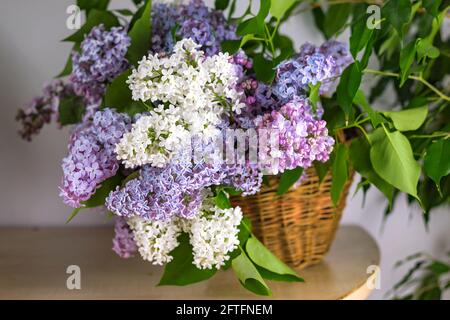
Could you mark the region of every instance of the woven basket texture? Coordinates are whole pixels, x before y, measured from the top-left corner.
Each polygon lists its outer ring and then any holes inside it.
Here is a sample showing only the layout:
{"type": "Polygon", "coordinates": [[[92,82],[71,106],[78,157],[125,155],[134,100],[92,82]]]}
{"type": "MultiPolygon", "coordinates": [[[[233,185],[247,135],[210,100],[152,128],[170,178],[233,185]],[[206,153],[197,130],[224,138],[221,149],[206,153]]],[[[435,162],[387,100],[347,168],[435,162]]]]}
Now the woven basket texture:
{"type": "Polygon", "coordinates": [[[314,168],[306,170],[306,176],[300,185],[296,188],[292,188],[287,192],[280,196],[276,193],[279,181],[277,177],[270,177],[259,193],[253,196],[241,197],[232,197],[231,201],[234,206],[238,205],[242,208],[244,215],[251,220],[255,236],[270,250],[279,258],[286,263],[297,268],[303,268],[320,262],[329,249],[334,238],[346,201],[353,174],[353,172],[345,185],[337,206],[333,205],[330,192],[331,184],[331,175],[330,170],[319,185],[319,178],[314,168]]]}

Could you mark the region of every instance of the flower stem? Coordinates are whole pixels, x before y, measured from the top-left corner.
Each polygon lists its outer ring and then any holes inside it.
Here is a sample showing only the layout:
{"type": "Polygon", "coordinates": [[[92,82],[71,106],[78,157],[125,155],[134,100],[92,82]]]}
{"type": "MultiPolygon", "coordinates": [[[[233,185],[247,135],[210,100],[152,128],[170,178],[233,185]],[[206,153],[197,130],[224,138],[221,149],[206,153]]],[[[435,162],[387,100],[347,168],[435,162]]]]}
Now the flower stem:
{"type": "MultiPolygon", "coordinates": [[[[450,101],[450,97],[446,95],[426,80],[421,76],[417,76],[411,75],[407,77],[412,80],[418,81],[422,83],[431,90],[435,93],[442,99],[448,101],[450,101]]],[[[377,70],[371,69],[366,69],[362,72],[392,77],[400,78],[400,74],[396,73],[377,70]]]]}

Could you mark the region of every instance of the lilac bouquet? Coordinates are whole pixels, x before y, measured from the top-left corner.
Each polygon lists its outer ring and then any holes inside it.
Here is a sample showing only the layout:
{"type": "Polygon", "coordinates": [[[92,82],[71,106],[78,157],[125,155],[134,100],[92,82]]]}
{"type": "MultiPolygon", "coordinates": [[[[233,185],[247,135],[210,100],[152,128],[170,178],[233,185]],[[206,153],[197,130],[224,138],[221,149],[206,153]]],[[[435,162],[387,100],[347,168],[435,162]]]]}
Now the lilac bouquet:
{"type": "MultiPolygon", "coordinates": [[[[297,168],[307,169],[317,162],[327,162],[336,142],[328,133],[318,95],[329,96],[333,94],[339,77],[352,59],[345,45],[333,40],[318,47],[307,43],[297,51],[277,60],[273,43],[265,43],[263,52],[257,52],[231,18],[225,18],[223,11],[210,9],[200,0],[179,4],[153,3],[146,1],[136,1],[138,7],[131,17],[124,11],[109,11],[90,5],[86,25],[66,40],[74,42],[74,49],[62,77],[46,87],[43,94],[32,101],[28,108],[19,111],[17,118],[22,123],[21,136],[29,140],[51,121],[72,126],[67,155],[62,162],[63,175],[60,190],[63,201],[74,209],[71,219],[83,208],[103,206],[115,217],[114,252],[124,259],[139,255],[149,263],[166,266],[161,284],[185,285],[207,279],[220,270],[232,267],[242,285],[257,294],[271,294],[264,278],[291,281],[303,281],[294,271],[283,264],[251,234],[251,225],[240,208],[230,206],[229,195],[254,195],[260,191],[264,176],[287,174],[297,168]]],[[[282,14],[270,12],[278,22],[288,9],[287,5],[282,14]]]]}

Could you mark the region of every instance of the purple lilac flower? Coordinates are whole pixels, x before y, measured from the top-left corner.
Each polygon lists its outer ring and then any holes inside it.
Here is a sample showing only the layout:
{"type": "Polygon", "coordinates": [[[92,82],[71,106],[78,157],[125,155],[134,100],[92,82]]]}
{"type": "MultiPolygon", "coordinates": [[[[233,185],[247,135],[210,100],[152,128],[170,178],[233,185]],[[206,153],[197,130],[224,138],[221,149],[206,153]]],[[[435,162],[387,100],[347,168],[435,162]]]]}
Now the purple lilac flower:
{"type": "Polygon", "coordinates": [[[65,203],[73,207],[78,207],[82,206],[82,201],[88,200],[95,192],[99,183],[115,175],[119,167],[119,162],[116,158],[114,150],[115,145],[125,132],[130,129],[130,120],[127,115],[117,113],[109,109],[96,112],[93,121],[88,120],[80,124],[76,127],[71,135],[69,143],[69,154],[63,160],[62,166],[63,170],[63,177],[60,195],[63,199],[65,203]]]}
{"type": "Polygon", "coordinates": [[[81,44],[81,53],[74,52],[72,56],[73,71],[70,78],[74,86],[74,89],[77,94],[84,97],[89,103],[98,105],[101,100],[103,94],[107,83],[126,69],[128,65],[125,55],[131,42],[124,28],[120,27],[113,27],[110,31],[106,31],[103,24],[93,28],[81,44]]]}
{"type": "Polygon", "coordinates": [[[60,80],[55,80],[45,86],[41,95],[36,97],[27,105],[25,109],[20,109],[17,114],[16,120],[21,122],[22,127],[19,131],[19,133],[23,139],[30,141],[34,135],[37,135],[45,124],[58,120],[59,115],[58,111],[60,100],[66,97],[73,96],[74,94],[73,88],[71,84],[67,84],[60,80]]]}
{"type": "Polygon", "coordinates": [[[308,86],[310,84],[314,85],[318,82],[323,82],[331,78],[332,74],[331,72],[334,66],[334,59],[330,56],[327,57],[320,53],[315,53],[312,55],[307,55],[302,59],[295,58],[284,61],[277,67],[275,83],[274,84],[274,91],[279,98],[285,100],[291,99],[296,96],[300,96],[308,86]]]}
{"type": "MultiPolygon", "coordinates": [[[[106,201],[106,205],[109,210],[120,216],[129,217],[137,215],[145,219],[164,220],[177,216],[188,218],[195,216],[199,212],[202,202],[207,194],[206,188],[216,185],[227,185],[243,191],[244,195],[256,193],[261,188],[262,176],[257,167],[246,164],[227,164],[223,162],[205,161],[200,158],[194,158],[198,161],[193,161],[190,152],[186,153],[183,152],[172,160],[166,167],[160,168],[145,166],[140,170],[140,176],[130,181],[122,188],[117,187],[115,191],[111,192],[106,201]]],[[[196,152],[203,147],[196,144],[193,148],[196,152]]],[[[209,150],[210,144],[203,150],[209,150]]]]}
{"type": "Polygon", "coordinates": [[[306,169],[311,166],[313,161],[318,161],[325,162],[328,160],[334,144],[334,139],[328,135],[325,121],[316,119],[313,115],[310,105],[306,99],[297,97],[284,105],[280,109],[256,118],[255,123],[258,129],[274,130],[279,136],[279,140],[278,150],[274,149],[269,145],[260,154],[262,163],[267,163],[266,168],[270,173],[275,174],[282,172],[288,169],[293,169],[299,166],[306,169]]]}
{"type": "Polygon", "coordinates": [[[313,85],[320,81],[321,83],[320,93],[323,95],[331,95],[335,89],[336,79],[341,75],[343,71],[353,60],[347,46],[343,43],[336,41],[329,41],[322,44],[319,48],[310,43],[306,43],[300,48],[300,52],[292,58],[281,63],[277,68],[277,74],[274,85],[274,91],[280,99],[285,101],[291,99],[295,96],[302,95],[309,84],[313,85]]]}
{"type": "Polygon", "coordinates": [[[130,130],[131,121],[128,115],[124,113],[119,113],[113,110],[107,108],[100,112],[96,112],[93,117],[92,124],[92,131],[96,136],[98,141],[103,145],[109,148],[113,148],[121,139],[124,133],[130,130]]]}
{"type": "Polygon", "coordinates": [[[321,84],[320,93],[323,95],[331,95],[334,91],[336,83],[336,79],[340,76],[346,67],[354,61],[349,51],[347,44],[335,40],[331,40],[324,43],[319,47],[317,47],[310,43],[303,44],[296,58],[300,60],[305,60],[309,56],[316,54],[322,54],[327,57],[331,57],[334,61],[333,65],[331,69],[331,75],[329,79],[321,84]]]}
{"type": "Polygon", "coordinates": [[[118,188],[110,194],[106,201],[106,205],[109,210],[120,216],[129,217],[137,214],[145,219],[165,220],[176,215],[184,217],[192,217],[197,213],[203,200],[203,196],[202,191],[206,185],[220,184],[222,172],[214,170],[202,165],[193,165],[185,163],[177,163],[173,162],[164,168],[158,168],[149,166],[145,166],[141,169],[139,178],[131,180],[122,189],[118,188]]]}
{"type": "Polygon", "coordinates": [[[170,51],[174,45],[173,37],[172,33],[172,29],[176,27],[177,23],[178,10],[176,6],[171,4],[163,3],[155,3],[152,7],[152,13],[151,11],[152,21],[152,40],[151,38],[152,51],[157,53],[170,51]]]}
{"type": "Polygon", "coordinates": [[[345,68],[353,62],[353,59],[350,52],[349,53],[348,45],[344,43],[336,41],[327,41],[318,48],[321,53],[327,56],[331,56],[335,62],[332,71],[332,80],[326,82],[321,86],[320,91],[321,94],[330,96],[334,91],[337,84],[336,78],[337,78],[341,75],[345,68]]]}
{"type": "Polygon", "coordinates": [[[262,183],[263,174],[256,163],[251,163],[248,161],[244,164],[237,164],[225,165],[224,172],[225,170],[226,175],[222,182],[222,184],[233,187],[237,190],[242,191],[242,195],[246,196],[255,194],[260,191],[262,183]]]}
{"type": "Polygon", "coordinates": [[[115,221],[115,225],[114,232],[115,230],[115,235],[113,239],[113,245],[112,250],[118,255],[122,258],[130,258],[134,256],[134,254],[137,250],[137,246],[134,240],[133,232],[128,225],[125,219],[121,217],[117,217],[115,221]]]}
{"type": "Polygon", "coordinates": [[[153,52],[170,52],[174,46],[173,33],[180,38],[190,38],[200,45],[202,50],[208,55],[213,55],[218,53],[221,49],[220,45],[223,40],[233,40],[237,38],[234,25],[229,25],[221,11],[212,10],[204,4],[203,0],[192,0],[187,4],[178,5],[162,3],[157,3],[153,5],[152,14],[152,48],[153,52]]]}

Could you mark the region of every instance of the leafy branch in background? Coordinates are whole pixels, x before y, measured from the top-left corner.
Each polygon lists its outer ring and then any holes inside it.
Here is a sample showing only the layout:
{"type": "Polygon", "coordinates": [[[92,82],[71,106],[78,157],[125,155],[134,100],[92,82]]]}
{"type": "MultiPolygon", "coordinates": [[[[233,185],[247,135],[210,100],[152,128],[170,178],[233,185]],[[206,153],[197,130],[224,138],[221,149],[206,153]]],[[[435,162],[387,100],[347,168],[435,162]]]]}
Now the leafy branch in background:
{"type": "MultiPolygon", "coordinates": [[[[435,259],[427,254],[425,253],[416,253],[400,261],[396,264],[396,268],[402,266],[406,263],[410,263],[414,265],[399,282],[395,284],[391,291],[387,293],[387,296],[392,296],[393,299],[408,300],[439,300],[444,292],[450,290],[450,265],[448,261],[447,262],[435,259]]],[[[446,255],[450,258],[450,252],[446,255]]]]}
{"type": "MultiPolygon", "coordinates": [[[[294,53],[293,43],[291,39],[279,33],[279,27],[285,20],[293,9],[300,4],[300,1],[292,0],[276,1],[272,0],[261,0],[259,10],[256,14],[252,13],[252,1],[249,2],[249,6],[241,17],[234,19],[237,23],[237,34],[242,39],[225,41],[222,44],[222,48],[230,53],[236,52],[239,48],[243,48],[249,56],[253,57],[253,68],[258,79],[269,83],[275,78],[275,67],[283,60],[290,56],[294,53]]],[[[219,3],[219,8],[230,2],[228,1],[216,1],[216,8],[219,3]]],[[[234,0],[231,5],[233,7],[234,0]]]]}
{"type": "MultiPolygon", "coordinates": [[[[366,192],[373,185],[388,198],[387,214],[391,212],[398,190],[408,194],[410,203],[416,202],[423,208],[425,221],[428,221],[431,208],[450,202],[450,183],[448,161],[443,161],[443,157],[448,153],[450,132],[449,117],[449,88],[444,79],[449,68],[449,43],[441,38],[439,31],[445,16],[450,8],[448,1],[391,1],[306,1],[294,14],[312,13],[317,27],[327,39],[340,35],[346,28],[350,29],[350,50],[355,60],[343,73],[335,95],[327,98],[321,97],[329,130],[335,134],[343,130],[348,138],[355,134],[363,136],[352,141],[348,160],[350,164],[362,177],[358,190],[362,188],[366,192]],[[395,98],[389,106],[383,105],[383,112],[372,106],[380,105],[379,99],[389,87],[394,88],[395,98]],[[379,4],[380,15],[371,30],[366,24],[372,13],[368,9],[371,4],[379,4]],[[360,84],[378,77],[376,84],[365,93],[360,84]],[[370,59],[372,65],[378,64],[378,68],[368,67],[370,59]],[[358,156],[369,152],[370,157],[358,156]]],[[[331,164],[331,169],[337,165],[331,164]]]]}

